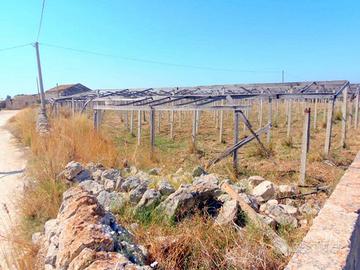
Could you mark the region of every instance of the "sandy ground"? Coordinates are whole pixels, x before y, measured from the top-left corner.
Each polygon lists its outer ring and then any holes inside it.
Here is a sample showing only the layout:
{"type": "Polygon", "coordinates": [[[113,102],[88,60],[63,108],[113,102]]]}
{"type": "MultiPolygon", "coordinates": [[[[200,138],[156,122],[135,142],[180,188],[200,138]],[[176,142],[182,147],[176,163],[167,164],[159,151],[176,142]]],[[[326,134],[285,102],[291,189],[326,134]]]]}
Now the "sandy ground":
{"type": "Polygon", "coordinates": [[[17,111],[0,111],[0,270],[11,269],[6,262],[4,253],[10,252],[8,247],[9,243],[7,236],[12,225],[16,219],[16,215],[15,200],[21,192],[23,188],[23,174],[26,164],[25,154],[24,150],[17,144],[15,139],[4,126],[9,119],[17,113],[17,111]]]}

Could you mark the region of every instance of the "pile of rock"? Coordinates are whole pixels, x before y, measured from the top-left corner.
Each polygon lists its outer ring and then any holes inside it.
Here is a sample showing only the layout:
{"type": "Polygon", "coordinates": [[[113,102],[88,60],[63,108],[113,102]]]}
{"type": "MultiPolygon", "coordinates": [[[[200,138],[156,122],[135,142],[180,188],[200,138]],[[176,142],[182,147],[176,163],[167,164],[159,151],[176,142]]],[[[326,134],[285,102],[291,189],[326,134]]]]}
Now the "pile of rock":
{"type": "Polygon", "coordinates": [[[58,218],[47,221],[44,228],[44,232],[33,234],[33,241],[41,247],[38,256],[37,269],[56,270],[67,270],[114,269],[151,269],[151,266],[145,266],[147,259],[147,252],[145,248],[135,243],[132,234],[116,222],[115,217],[101,206],[94,195],[80,187],[72,187],[65,192],[63,196],[63,201],[57,217],[58,218]]]}
{"type": "MultiPolygon", "coordinates": [[[[156,188],[149,188],[149,186],[152,181],[149,174],[138,170],[134,167],[130,168],[123,172],[118,169],[106,169],[100,164],[95,164],[91,163],[83,167],[80,163],[73,161],[66,165],[65,170],[59,175],[69,181],[79,183],[80,187],[94,195],[102,206],[107,210],[116,210],[122,208],[125,204],[130,203],[136,210],[146,207],[151,207],[160,202],[160,200],[176,191],[167,180],[160,180],[156,188]]],[[[149,172],[153,174],[158,174],[158,170],[153,169],[149,172]]]]}
{"type": "Polygon", "coordinates": [[[236,224],[242,226],[243,216],[238,201],[225,192],[220,188],[223,181],[227,182],[240,198],[256,211],[259,216],[270,226],[275,228],[279,225],[289,225],[296,227],[304,222],[306,216],[316,214],[319,208],[306,203],[298,207],[289,199],[280,201],[276,198],[290,197],[299,193],[298,189],[294,186],[286,185],[277,185],[259,176],[253,176],[238,183],[233,183],[214,174],[208,174],[200,167],[196,167],[193,172],[191,184],[182,184],[176,191],[168,180],[163,179],[154,183],[152,177],[160,177],[160,169],[153,169],[146,173],[133,167],[121,170],[117,169],[107,169],[100,164],[91,163],[85,166],[72,160],[58,177],[77,184],[64,193],[63,202],[57,218],[46,223],[44,232],[35,234],[33,239],[41,245],[39,264],[45,265],[45,269],[150,269],[150,266],[144,266],[147,262],[147,254],[146,249],[134,243],[132,234],[117,223],[111,212],[126,206],[132,207],[136,211],[145,208],[159,212],[165,217],[177,221],[196,212],[205,213],[213,217],[216,225],[236,224]]]}
{"type": "MultiPolygon", "coordinates": [[[[146,207],[155,207],[171,220],[178,220],[197,211],[204,211],[215,217],[217,224],[235,223],[239,225],[241,210],[237,202],[220,189],[220,178],[214,174],[207,174],[204,169],[199,166],[195,167],[192,173],[192,184],[181,184],[177,190],[166,180],[160,181],[155,188],[148,188],[152,183],[151,176],[158,176],[161,170],[157,168],[151,169],[148,174],[133,167],[122,170],[114,169],[105,169],[102,165],[93,163],[83,166],[77,162],[70,162],[61,175],[71,182],[79,182],[81,187],[97,197],[100,204],[107,210],[119,209],[129,203],[137,210],[146,207]]],[[[316,215],[320,207],[304,204],[298,208],[292,199],[278,201],[277,198],[296,196],[299,192],[296,186],[286,185],[276,185],[260,176],[252,176],[237,183],[233,184],[227,179],[231,186],[246,203],[254,209],[267,224],[273,227],[280,225],[290,225],[296,228],[299,224],[305,224],[306,215],[316,215]]]]}

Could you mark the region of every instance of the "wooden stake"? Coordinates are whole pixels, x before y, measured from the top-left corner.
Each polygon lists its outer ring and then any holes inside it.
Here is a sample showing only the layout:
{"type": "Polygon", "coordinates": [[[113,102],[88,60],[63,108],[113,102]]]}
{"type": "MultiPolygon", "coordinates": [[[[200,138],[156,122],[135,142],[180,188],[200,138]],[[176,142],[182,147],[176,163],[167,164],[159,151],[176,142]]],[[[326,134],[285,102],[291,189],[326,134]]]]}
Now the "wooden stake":
{"type": "Polygon", "coordinates": [[[193,148],[195,151],[196,147],[196,129],[197,123],[196,125],[197,119],[197,111],[194,111],[193,114],[193,118],[192,133],[192,140],[193,148]]]}
{"type": "Polygon", "coordinates": [[[174,110],[170,111],[170,138],[173,139],[174,137],[174,111],[172,111],[174,110]]]}
{"type": "MultiPolygon", "coordinates": [[[[239,113],[235,111],[234,112],[234,145],[238,143],[239,137],[239,113]]],[[[236,149],[233,153],[233,168],[236,175],[238,172],[238,152],[236,149]]]]}
{"type": "Polygon", "coordinates": [[[300,175],[300,184],[304,184],[305,183],[306,169],[306,164],[307,154],[309,150],[310,136],[310,117],[311,109],[307,107],[304,111],[305,115],[304,119],[303,134],[301,156],[300,175]]]}
{"type": "Polygon", "coordinates": [[[348,87],[346,87],[343,91],[342,93],[343,99],[341,110],[342,112],[342,124],[341,137],[340,146],[343,148],[345,148],[346,144],[347,122],[347,101],[348,91],[348,87]]]}
{"type": "Polygon", "coordinates": [[[150,111],[150,138],[151,152],[155,151],[154,150],[155,144],[155,111],[156,110],[152,109],[150,111]]]}
{"type": "MultiPolygon", "coordinates": [[[[219,125],[219,142],[222,143],[223,141],[223,125],[224,111],[221,110],[220,112],[219,125]]],[[[224,102],[221,103],[224,104],[224,102]]]]}
{"type": "Polygon", "coordinates": [[[287,138],[290,138],[291,133],[291,129],[292,113],[292,101],[290,100],[288,100],[287,113],[287,138]]]}
{"type": "Polygon", "coordinates": [[[259,117],[259,125],[260,129],[262,127],[263,117],[263,100],[264,99],[260,98],[260,102],[259,117]]]}
{"type": "Polygon", "coordinates": [[[335,98],[328,100],[327,118],[326,132],[324,150],[324,154],[327,158],[329,156],[331,144],[332,128],[333,117],[333,113],[335,102],[335,98]]]}
{"type": "Polygon", "coordinates": [[[356,96],[355,103],[355,115],[354,119],[355,123],[354,125],[355,129],[358,129],[358,125],[359,119],[358,120],[359,114],[359,101],[360,91],[358,91],[356,96]]]}
{"type": "Polygon", "coordinates": [[[200,133],[199,132],[200,121],[200,117],[201,111],[198,111],[197,109],[196,114],[196,134],[200,133]]]}
{"type": "MultiPolygon", "coordinates": [[[[317,111],[318,107],[317,109],[318,105],[318,100],[319,99],[315,98],[314,103],[314,122],[313,126],[315,131],[317,127],[317,119],[318,109],[317,111]]],[[[317,89],[316,92],[318,92],[317,89]]]]}
{"type": "Polygon", "coordinates": [[[268,123],[270,126],[270,128],[268,132],[267,133],[267,143],[270,144],[271,138],[272,121],[272,100],[273,99],[269,98],[268,105],[269,105],[268,118],[268,123]]]}
{"type": "Polygon", "coordinates": [[[139,145],[141,145],[141,137],[142,121],[142,114],[141,110],[138,110],[138,122],[137,143],[139,145]]]}
{"type": "Polygon", "coordinates": [[[133,137],[134,135],[134,112],[135,111],[131,110],[130,115],[130,133],[133,137]]]}

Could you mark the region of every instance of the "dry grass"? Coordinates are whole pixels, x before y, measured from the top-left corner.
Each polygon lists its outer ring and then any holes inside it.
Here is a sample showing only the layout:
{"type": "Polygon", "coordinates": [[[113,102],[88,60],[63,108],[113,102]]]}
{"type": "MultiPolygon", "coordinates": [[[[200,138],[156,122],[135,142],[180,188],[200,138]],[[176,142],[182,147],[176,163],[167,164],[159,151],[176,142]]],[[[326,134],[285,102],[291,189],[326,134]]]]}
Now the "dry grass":
{"type": "MultiPolygon", "coordinates": [[[[149,144],[149,123],[144,121],[141,146],[137,146],[137,138],[129,134],[123,117],[115,112],[105,113],[100,133],[93,130],[91,118],[77,115],[73,119],[67,111],[63,111],[60,117],[56,119],[50,118],[51,132],[47,137],[39,138],[35,133],[35,110],[25,110],[12,120],[11,128],[24,144],[30,147],[32,154],[28,168],[28,173],[32,181],[20,204],[23,217],[24,239],[28,239],[33,231],[38,231],[47,219],[55,217],[58,210],[64,185],[56,181],[56,177],[67,162],[74,159],[84,163],[91,161],[101,163],[108,167],[118,167],[125,159],[132,165],[144,170],[154,167],[161,167],[164,175],[172,174],[181,167],[188,172],[197,164],[205,164],[232,143],[232,114],[225,113],[223,143],[219,142],[216,118],[213,113],[202,113],[196,148],[191,144],[191,113],[183,113],[180,121],[179,113],[175,113],[175,140],[169,138],[169,127],[166,113],[162,113],[161,129],[156,128],[156,152],[151,154],[149,144]]],[[[127,225],[136,221],[141,224],[135,232],[139,241],[148,247],[151,255],[158,260],[164,269],[282,269],[287,258],[277,256],[259,231],[249,226],[239,232],[229,227],[217,227],[206,217],[197,216],[185,220],[177,224],[161,224],[148,213],[140,217],[119,211],[118,215],[121,223],[127,225]],[[163,241],[166,236],[168,240],[168,245],[163,241]]],[[[239,151],[240,169],[239,175],[234,175],[230,158],[211,167],[210,171],[235,180],[244,176],[258,174],[278,183],[297,183],[301,146],[302,120],[301,105],[294,106],[292,133],[291,140],[286,139],[285,105],[280,105],[279,116],[276,120],[276,126],[272,132],[273,139],[270,146],[272,157],[266,159],[254,141],[239,151]]],[[[324,114],[322,104],[319,104],[319,122],[316,132],[312,131],[311,148],[309,152],[307,182],[311,184],[324,184],[335,185],[360,147],[360,137],[358,132],[349,129],[347,146],[344,150],[338,147],[340,128],[340,122],[335,118],[333,138],[333,147],[331,159],[335,166],[325,165],[322,153],[324,142],[325,130],[321,123],[324,114]]],[[[293,231],[282,228],[282,234],[292,245],[296,245],[307,231],[303,228],[293,231]]],[[[252,111],[249,117],[255,129],[258,125],[257,115],[252,111]]],[[[327,197],[323,194],[311,196],[311,199],[323,202],[327,197]]],[[[241,126],[241,138],[249,134],[241,126]]],[[[134,127],[138,127],[135,120],[134,127]]]]}
{"type": "MultiPolygon", "coordinates": [[[[67,188],[65,184],[57,180],[57,176],[68,162],[72,160],[76,160],[86,163],[91,161],[100,162],[109,167],[118,166],[118,152],[112,141],[105,138],[100,134],[94,131],[91,122],[84,116],[78,115],[71,119],[65,114],[55,120],[50,118],[51,131],[49,135],[40,138],[36,133],[35,127],[36,109],[26,109],[17,114],[9,123],[9,128],[16,137],[27,146],[31,149],[27,169],[28,182],[22,197],[18,203],[20,212],[21,220],[20,224],[14,224],[18,232],[12,242],[14,247],[13,250],[22,250],[21,255],[16,261],[21,265],[30,265],[33,263],[28,260],[34,258],[32,249],[26,248],[31,246],[30,241],[33,233],[41,230],[45,222],[49,219],[56,217],[62,198],[63,191],[67,188]]],[[[16,269],[31,269],[29,266],[23,267],[19,267],[16,269]]]]}

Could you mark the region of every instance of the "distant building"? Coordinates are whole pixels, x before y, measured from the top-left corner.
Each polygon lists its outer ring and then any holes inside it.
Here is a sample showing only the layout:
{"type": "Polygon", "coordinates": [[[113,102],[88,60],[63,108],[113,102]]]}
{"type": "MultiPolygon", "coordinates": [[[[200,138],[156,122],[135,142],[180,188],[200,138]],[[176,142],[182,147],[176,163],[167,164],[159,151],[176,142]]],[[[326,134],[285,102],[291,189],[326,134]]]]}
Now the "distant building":
{"type": "Polygon", "coordinates": [[[12,98],[9,96],[7,97],[5,101],[5,105],[6,109],[14,110],[21,109],[40,103],[39,96],[37,95],[17,95],[12,98]]]}
{"type": "Polygon", "coordinates": [[[50,98],[55,98],[77,94],[89,91],[91,91],[92,90],[83,85],[79,83],[75,84],[73,84],[59,85],[44,92],[47,99],[50,98]]]}
{"type": "Polygon", "coordinates": [[[2,109],[6,108],[6,101],[1,99],[0,100],[0,109],[2,109]]]}

